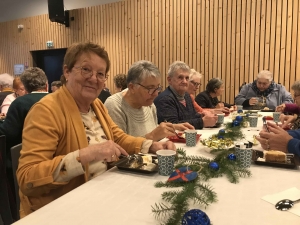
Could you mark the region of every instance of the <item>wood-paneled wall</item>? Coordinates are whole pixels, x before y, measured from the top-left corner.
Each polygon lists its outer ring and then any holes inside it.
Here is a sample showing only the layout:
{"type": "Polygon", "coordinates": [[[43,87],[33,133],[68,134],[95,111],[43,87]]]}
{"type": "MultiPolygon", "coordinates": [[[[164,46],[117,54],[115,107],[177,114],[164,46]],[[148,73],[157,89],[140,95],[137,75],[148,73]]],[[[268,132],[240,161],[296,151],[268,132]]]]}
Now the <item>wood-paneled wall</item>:
{"type": "MultiPolygon", "coordinates": [[[[32,65],[30,50],[41,50],[46,48],[46,41],[53,40],[55,48],[67,47],[74,42],[90,40],[106,47],[112,62],[108,87],[113,89],[113,75],[120,73],[125,73],[133,62],[143,59],[149,60],[156,64],[165,76],[169,64],[176,60],[184,61],[204,75],[203,84],[213,77],[220,77],[225,81],[226,91],[222,99],[228,102],[233,102],[234,97],[238,92],[239,86],[244,82],[252,82],[259,71],[263,69],[270,69],[274,74],[274,80],[286,86],[288,90],[295,80],[300,78],[300,0],[128,0],[115,3],[80,9],[70,11],[70,16],[74,16],[75,20],[71,21],[70,28],[66,28],[62,25],[50,22],[47,14],[8,22],[0,23],[0,72],[6,72],[13,73],[13,65],[27,62],[32,65]],[[25,28],[18,32],[17,25],[22,23],[25,28]]],[[[163,76],[161,83],[166,86],[166,77],[163,76]]]]}

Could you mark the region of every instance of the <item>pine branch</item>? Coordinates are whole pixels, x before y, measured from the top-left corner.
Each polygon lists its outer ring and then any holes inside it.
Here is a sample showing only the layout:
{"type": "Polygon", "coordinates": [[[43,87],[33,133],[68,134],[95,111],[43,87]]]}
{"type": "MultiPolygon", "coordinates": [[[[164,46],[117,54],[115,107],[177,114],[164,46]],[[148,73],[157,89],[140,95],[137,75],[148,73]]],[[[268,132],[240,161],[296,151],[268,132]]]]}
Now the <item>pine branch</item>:
{"type": "Polygon", "coordinates": [[[152,211],[155,215],[156,220],[157,219],[160,219],[160,217],[164,216],[168,216],[166,215],[169,214],[177,210],[176,209],[173,205],[173,207],[169,207],[162,203],[157,204],[156,202],[155,205],[156,206],[150,206],[152,207],[152,211]]]}

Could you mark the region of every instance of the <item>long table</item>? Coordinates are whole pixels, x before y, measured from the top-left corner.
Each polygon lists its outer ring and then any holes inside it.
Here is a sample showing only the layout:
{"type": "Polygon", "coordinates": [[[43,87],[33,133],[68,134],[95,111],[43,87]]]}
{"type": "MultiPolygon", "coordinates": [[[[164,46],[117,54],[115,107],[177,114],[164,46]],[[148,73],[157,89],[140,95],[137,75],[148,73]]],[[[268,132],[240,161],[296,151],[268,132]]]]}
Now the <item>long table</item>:
{"type": "MultiPolygon", "coordinates": [[[[161,197],[162,192],[170,189],[153,187],[156,181],[166,181],[167,177],[158,174],[148,175],[132,173],[121,171],[114,167],[102,175],[95,178],[15,223],[17,225],[28,224],[33,225],[37,224],[50,225],[56,224],[71,225],[92,224],[119,225],[145,225],[160,224],[160,220],[156,220],[150,208],[156,203],[162,202],[161,197]]],[[[261,199],[265,195],[279,192],[293,187],[300,188],[299,170],[286,169],[261,166],[253,164],[250,168],[253,177],[247,178],[241,178],[239,184],[232,184],[224,177],[216,178],[212,179],[208,182],[217,194],[218,202],[212,204],[205,209],[200,207],[201,210],[205,211],[214,225],[280,225],[285,224],[292,225],[296,225],[300,224],[300,217],[288,212],[277,211],[273,205],[261,199]]],[[[183,147],[189,155],[199,155],[207,157],[212,157],[200,143],[195,147],[186,147],[185,144],[177,144],[177,147],[183,147]]],[[[246,139],[251,139],[253,134],[257,134],[262,125],[260,119],[258,128],[244,128],[246,139]]],[[[217,132],[220,128],[216,129],[205,129],[197,131],[202,134],[202,138],[206,138],[217,132]]],[[[228,117],[225,122],[231,120],[228,117]]],[[[197,206],[192,208],[200,208],[197,206]]]]}

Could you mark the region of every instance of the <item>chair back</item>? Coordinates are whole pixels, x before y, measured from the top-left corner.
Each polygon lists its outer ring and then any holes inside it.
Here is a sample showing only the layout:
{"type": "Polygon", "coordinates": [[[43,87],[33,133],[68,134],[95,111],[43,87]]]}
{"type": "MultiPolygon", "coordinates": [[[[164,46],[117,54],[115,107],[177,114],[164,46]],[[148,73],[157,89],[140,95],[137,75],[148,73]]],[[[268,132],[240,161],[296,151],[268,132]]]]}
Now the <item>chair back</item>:
{"type": "Polygon", "coordinates": [[[17,181],[16,172],[18,167],[20,155],[20,152],[22,148],[22,144],[18,144],[18,145],[12,147],[11,150],[12,167],[13,171],[14,181],[15,192],[16,198],[17,210],[19,213],[20,205],[19,190],[19,186],[17,181]]]}
{"type": "Polygon", "coordinates": [[[7,176],[6,171],[6,139],[4,135],[0,137],[0,217],[1,215],[0,222],[1,225],[1,218],[3,222],[3,224],[11,224],[14,222],[11,211],[9,193],[9,189],[7,176]]]}

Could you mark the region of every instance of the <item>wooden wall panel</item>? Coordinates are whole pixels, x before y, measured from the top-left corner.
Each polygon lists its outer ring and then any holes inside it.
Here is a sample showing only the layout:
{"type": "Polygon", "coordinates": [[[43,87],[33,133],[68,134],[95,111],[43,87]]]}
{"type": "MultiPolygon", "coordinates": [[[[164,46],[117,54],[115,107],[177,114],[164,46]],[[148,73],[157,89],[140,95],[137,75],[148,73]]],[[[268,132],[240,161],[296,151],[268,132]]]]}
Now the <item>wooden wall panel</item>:
{"type": "Polygon", "coordinates": [[[161,83],[165,88],[168,84],[166,78],[168,67],[174,60],[181,60],[203,74],[201,92],[205,87],[206,82],[213,77],[223,78],[227,90],[221,99],[233,103],[234,96],[238,93],[239,87],[243,82],[252,82],[260,70],[268,69],[273,72],[275,81],[284,84],[288,90],[295,81],[300,78],[300,0],[128,0],[109,4],[73,10],[70,11],[70,16],[74,16],[74,21],[70,21],[70,27],[66,28],[62,25],[50,22],[47,15],[43,15],[1,23],[0,24],[0,73],[13,73],[13,65],[18,63],[32,65],[31,50],[45,50],[47,41],[53,40],[55,48],[64,48],[75,42],[90,40],[104,46],[109,53],[111,60],[111,67],[107,86],[114,91],[113,82],[113,76],[118,73],[125,73],[133,62],[143,59],[153,61],[160,69],[162,74],[161,83]],[[23,24],[24,28],[21,32],[17,28],[17,24],[23,24]]]}

